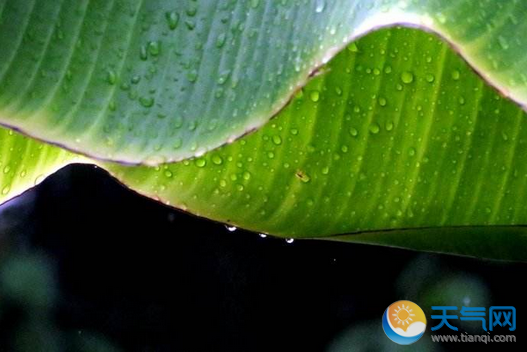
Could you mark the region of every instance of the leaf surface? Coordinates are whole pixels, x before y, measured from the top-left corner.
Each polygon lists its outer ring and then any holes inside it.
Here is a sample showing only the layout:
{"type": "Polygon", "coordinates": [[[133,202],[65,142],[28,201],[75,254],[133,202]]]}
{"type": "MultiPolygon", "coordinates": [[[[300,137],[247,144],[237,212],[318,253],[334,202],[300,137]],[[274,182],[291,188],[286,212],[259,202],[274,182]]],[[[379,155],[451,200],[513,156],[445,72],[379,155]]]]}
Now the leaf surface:
{"type": "MultiPolygon", "coordinates": [[[[153,167],[127,167],[109,163],[104,166],[119,179],[141,193],[195,214],[251,230],[290,238],[323,238],[381,244],[507,259],[507,249],[524,248],[527,205],[523,200],[527,182],[527,140],[526,115],[520,108],[491,89],[446,45],[432,35],[409,29],[380,30],[349,46],[323,69],[325,73],[311,81],[279,116],[256,133],[193,160],[153,167]]],[[[510,253],[509,258],[527,258],[519,249],[510,253]]]]}
{"type": "Polygon", "coordinates": [[[29,135],[99,159],[155,165],[201,155],[262,126],[286,104],[295,91],[306,83],[312,73],[351,41],[376,28],[402,23],[435,31],[449,41],[485,78],[512,99],[524,104],[527,100],[527,37],[517,34],[527,32],[527,1],[419,0],[294,0],[288,1],[174,0],[0,0],[0,123],[17,129],[29,135]]]}

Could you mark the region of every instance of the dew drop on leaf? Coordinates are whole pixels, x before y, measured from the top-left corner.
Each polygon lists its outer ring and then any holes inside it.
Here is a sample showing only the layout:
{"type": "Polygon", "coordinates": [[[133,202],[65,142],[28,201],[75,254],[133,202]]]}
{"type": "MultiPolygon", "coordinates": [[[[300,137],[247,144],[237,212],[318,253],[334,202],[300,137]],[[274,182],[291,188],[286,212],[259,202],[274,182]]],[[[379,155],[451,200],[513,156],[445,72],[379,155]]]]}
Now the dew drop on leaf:
{"type": "Polygon", "coordinates": [[[414,81],[414,77],[413,73],[409,71],[406,71],[401,74],[401,81],[406,84],[409,84],[413,82],[414,81]]]}
{"type": "Polygon", "coordinates": [[[376,123],[372,123],[369,127],[369,131],[373,134],[375,134],[379,133],[380,129],[380,126],[376,123]]]}
{"type": "Polygon", "coordinates": [[[159,55],[161,50],[161,46],[160,42],[156,41],[153,41],[148,44],[148,52],[153,56],[157,56],[159,55]]]}
{"type": "Polygon", "coordinates": [[[153,106],[155,101],[154,98],[150,97],[141,97],[139,100],[140,103],[143,107],[148,108],[149,108],[153,106]]]}
{"type": "Polygon", "coordinates": [[[115,71],[110,69],[110,70],[107,71],[107,82],[111,85],[115,85],[117,81],[117,76],[115,72],[115,71]]]}
{"type": "Polygon", "coordinates": [[[318,92],[320,91],[315,90],[311,91],[310,95],[310,99],[314,102],[318,102],[320,98],[320,93],[318,92]]]}
{"type": "Polygon", "coordinates": [[[432,74],[427,74],[425,77],[426,81],[430,83],[433,83],[435,79],[434,75],[432,74]]]}
{"type": "Polygon", "coordinates": [[[212,162],[216,165],[221,165],[223,163],[223,159],[218,155],[214,155],[212,158],[212,162]]]}
{"type": "Polygon", "coordinates": [[[320,13],[324,11],[325,7],[325,0],[316,0],[315,8],[315,12],[318,13],[320,13]]]}
{"type": "Polygon", "coordinates": [[[200,158],[195,160],[195,165],[200,168],[204,168],[202,167],[206,166],[206,160],[202,158],[200,158]]]}
{"type": "Polygon", "coordinates": [[[177,12],[173,11],[169,12],[166,12],[165,16],[166,16],[167,23],[169,27],[170,30],[174,30],[176,29],[179,22],[179,15],[177,12]]]}

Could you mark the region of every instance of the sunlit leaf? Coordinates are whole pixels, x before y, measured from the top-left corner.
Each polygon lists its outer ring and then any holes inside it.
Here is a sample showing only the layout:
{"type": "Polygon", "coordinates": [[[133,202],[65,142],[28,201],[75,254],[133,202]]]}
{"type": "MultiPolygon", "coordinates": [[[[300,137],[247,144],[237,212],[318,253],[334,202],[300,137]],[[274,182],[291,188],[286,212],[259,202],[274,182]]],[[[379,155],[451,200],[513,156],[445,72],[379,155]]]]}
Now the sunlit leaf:
{"type": "Polygon", "coordinates": [[[153,168],[105,165],[120,180],[141,193],[195,214],[259,232],[294,238],[326,238],[506,259],[525,260],[526,233],[520,225],[527,225],[527,205],[523,200],[527,179],[527,140],[526,115],[520,108],[491,89],[447,46],[433,36],[417,30],[393,29],[376,32],[351,45],[322,70],[326,72],[308,84],[279,116],[257,132],[197,159],[153,168]]]}
{"type": "MultiPolygon", "coordinates": [[[[289,1],[175,0],[0,0],[0,122],[30,135],[94,157],[133,163],[159,164],[198,155],[229,142],[263,125],[287,103],[293,93],[306,82],[313,72],[354,39],[376,28],[399,23],[422,27],[438,33],[445,38],[490,82],[511,98],[522,103],[527,102],[527,36],[517,34],[527,32],[527,1],[421,0],[293,0],[289,1]]],[[[400,56],[410,56],[412,49],[398,43],[400,56]]]]}

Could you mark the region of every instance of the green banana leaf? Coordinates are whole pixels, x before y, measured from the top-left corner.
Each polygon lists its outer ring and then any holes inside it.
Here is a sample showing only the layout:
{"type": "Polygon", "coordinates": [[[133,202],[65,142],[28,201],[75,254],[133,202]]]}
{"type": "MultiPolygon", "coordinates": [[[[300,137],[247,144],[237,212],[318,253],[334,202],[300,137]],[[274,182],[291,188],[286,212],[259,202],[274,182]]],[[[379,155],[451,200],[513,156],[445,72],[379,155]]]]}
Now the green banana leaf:
{"type": "MultiPolygon", "coordinates": [[[[522,200],[527,180],[526,151],[525,112],[511,101],[523,103],[527,86],[521,65],[527,65],[517,33],[523,27],[526,1],[476,3],[478,17],[467,21],[454,9],[470,9],[469,2],[427,1],[428,11],[419,1],[391,6],[389,2],[356,5],[353,33],[332,42],[338,30],[320,29],[319,43],[334,43],[311,50],[322,57],[319,61],[300,58],[301,70],[287,68],[288,57],[282,57],[284,71],[269,81],[245,74],[232,90],[231,100],[221,96],[198,119],[177,117],[175,130],[172,118],[181,111],[176,104],[188,104],[186,111],[205,108],[202,100],[188,96],[178,103],[168,96],[173,114],[150,119],[156,103],[135,115],[142,99],[128,91],[119,105],[105,98],[123,88],[119,73],[108,70],[96,80],[90,62],[91,51],[99,50],[96,44],[77,52],[83,41],[69,55],[78,55],[77,74],[68,69],[58,81],[59,68],[31,71],[31,65],[45,65],[50,48],[32,55],[32,64],[28,66],[16,56],[27,57],[42,42],[34,39],[44,31],[41,27],[22,35],[16,50],[0,52],[0,119],[3,123],[37,137],[98,158],[153,164],[200,154],[228,141],[227,145],[190,160],[140,167],[91,160],[6,130],[0,130],[0,203],[12,198],[64,165],[76,162],[96,162],[135,191],[197,215],[244,228],[286,238],[314,238],[385,245],[490,258],[525,261],[527,210],[522,200]],[[448,45],[423,31],[397,28],[379,30],[349,45],[327,65],[319,67],[351,40],[377,27],[397,22],[394,18],[412,25],[419,24],[439,33],[456,46],[471,67],[448,45]],[[239,121],[216,119],[204,145],[200,128],[210,117],[235,108],[240,97],[263,110],[246,110],[239,121]],[[289,100],[294,91],[293,100],[272,120],[256,132],[235,140],[260,113],[256,127],[264,123],[289,100]],[[116,117],[122,113],[141,118],[141,126],[134,127],[116,117]],[[232,122],[244,128],[226,138],[224,133],[232,122]],[[163,140],[178,143],[178,148],[167,148],[163,140]],[[485,84],[485,79],[499,89],[500,94],[485,84]],[[302,89],[309,76],[315,76],[302,89]]],[[[16,39],[1,28],[16,25],[5,14],[30,4],[47,8],[44,2],[34,1],[19,6],[10,1],[0,2],[0,42],[16,39]]],[[[94,7],[94,18],[85,20],[89,29],[100,19],[118,26],[100,13],[109,6],[120,8],[125,2],[113,4],[95,2],[77,4],[79,12],[94,7]]],[[[328,3],[316,2],[315,14],[331,10],[334,18],[346,15],[328,3]]],[[[156,3],[139,4],[132,18],[147,10],[153,15],[156,3]]],[[[166,12],[168,24],[182,25],[180,12],[166,12]]],[[[148,82],[166,92],[174,86],[164,86],[154,73],[148,82]]],[[[42,23],[46,12],[38,11],[25,24],[42,23]]],[[[211,87],[202,86],[192,91],[210,95],[211,87]]],[[[149,45],[147,59],[162,55],[149,45]]],[[[165,72],[179,64],[164,62],[165,72]]],[[[123,64],[123,70],[131,74],[135,68],[123,64]]],[[[281,51],[267,48],[266,57],[281,51]]],[[[182,85],[196,88],[197,79],[182,85]]],[[[295,38],[289,37],[286,42],[294,46],[295,38]]],[[[274,3],[264,7],[273,13],[274,3]]],[[[295,48],[284,44],[288,52],[295,48]]]]}
{"type": "Polygon", "coordinates": [[[519,227],[507,228],[527,224],[527,205],[523,200],[527,179],[527,133],[525,112],[490,88],[445,44],[421,31],[406,29],[379,30],[351,45],[322,70],[322,74],[308,84],[279,116],[257,132],[197,159],[154,167],[128,167],[115,164],[102,164],[119,179],[141,193],[195,214],[251,230],[288,238],[322,238],[380,244],[474,255],[484,252],[496,258],[525,257],[526,232],[519,227]],[[490,226],[484,231],[477,231],[484,226],[490,226]]]}
{"type": "Polygon", "coordinates": [[[527,100],[527,38],[517,34],[527,32],[527,2],[522,0],[495,1],[451,0],[259,0],[243,1],[221,0],[198,1],[194,0],[0,0],[0,123],[35,137],[99,159],[154,165],[200,155],[262,126],[287,103],[296,90],[307,82],[310,75],[353,40],[376,28],[401,23],[436,32],[452,43],[480,74],[512,99],[524,104],[527,100]]]}

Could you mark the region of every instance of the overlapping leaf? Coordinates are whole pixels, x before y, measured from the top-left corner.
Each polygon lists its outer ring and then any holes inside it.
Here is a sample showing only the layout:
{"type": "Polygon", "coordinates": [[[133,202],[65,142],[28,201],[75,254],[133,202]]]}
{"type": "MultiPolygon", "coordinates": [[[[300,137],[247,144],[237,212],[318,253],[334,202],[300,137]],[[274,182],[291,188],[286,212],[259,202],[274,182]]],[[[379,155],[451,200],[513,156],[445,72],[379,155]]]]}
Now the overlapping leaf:
{"type": "Polygon", "coordinates": [[[447,0],[302,0],[279,1],[263,0],[240,1],[150,0],[0,0],[0,122],[33,136],[97,158],[136,163],[158,164],[198,155],[233,140],[265,123],[286,104],[293,92],[305,83],[312,72],[353,39],[375,28],[396,23],[405,23],[436,31],[453,43],[481,74],[513,99],[522,103],[527,102],[527,38],[518,34],[526,31],[527,2],[522,0],[499,1],[447,0]]]}
{"type": "MultiPolygon", "coordinates": [[[[527,97],[525,37],[518,35],[526,25],[527,1],[349,1],[234,2],[156,1],[0,1],[0,77],[0,123],[97,158],[154,164],[201,154],[226,142],[232,143],[191,160],[152,167],[131,167],[97,161],[134,190],[189,212],[245,228],[284,237],[330,239],[525,261],[527,208],[522,202],[527,176],[525,113],[507,98],[523,104],[527,97]],[[499,89],[500,94],[485,84],[453,50],[433,36],[416,30],[396,29],[378,31],[351,45],[320,71],[320,75],[299,91],[310,74],[353,39],[371,30],[398,22],[421,26],[443,35],[484,79],[499,89]],[[263,124],[285,105],[294,91],[298,92],[291,103],[262,129],[239,140],[234,139],[263,124]]],[[[0,130],[0,203],[24,191],[64,165],[86,159],[6,130],[0,130]]]]}
{"type": "Polygon", "coordinates": [[[193,160],[151,168],[107,165],[108,169],[133,189],[172,205],[202,216],[256,231],[297,238],[328,238],[476,255],[485,255],[496,258],[526,258],[517,248],[524,248],[525,230],[507,227],[527,224],[527,206],[523,200],[527,183],[527,137],[526,116],[522,110],[487,86],[450,48],[432,36],[416,30],[395,29],[376,32],[359,41],[337,56],[323,71],[328,71],[307,85],[278,117],[259,131],[236,142],[193,160]],[[476,227],[491,226],[478,232],[476,227]],[[362,234],[338,237],[339,234],[362,234]]]}

